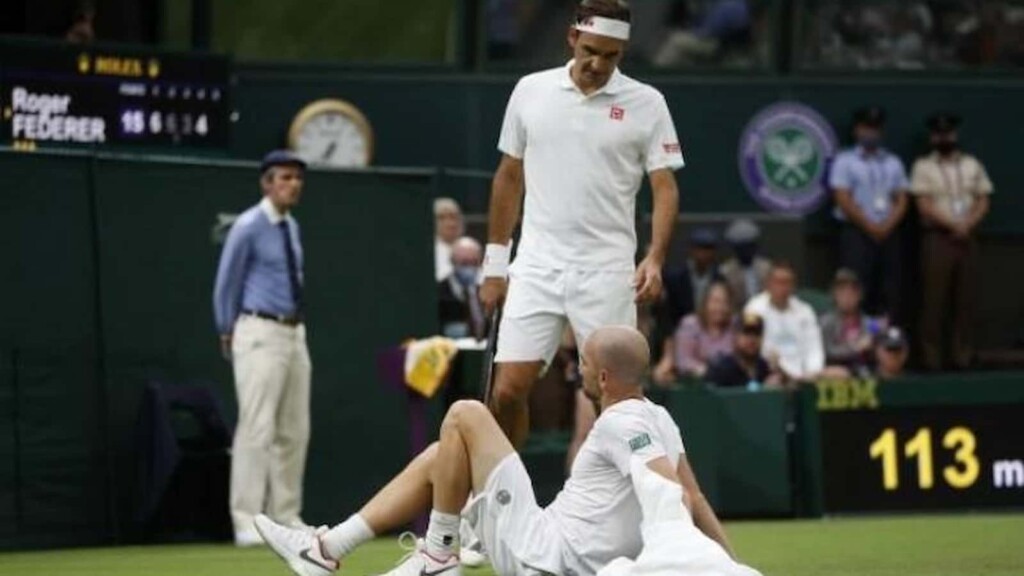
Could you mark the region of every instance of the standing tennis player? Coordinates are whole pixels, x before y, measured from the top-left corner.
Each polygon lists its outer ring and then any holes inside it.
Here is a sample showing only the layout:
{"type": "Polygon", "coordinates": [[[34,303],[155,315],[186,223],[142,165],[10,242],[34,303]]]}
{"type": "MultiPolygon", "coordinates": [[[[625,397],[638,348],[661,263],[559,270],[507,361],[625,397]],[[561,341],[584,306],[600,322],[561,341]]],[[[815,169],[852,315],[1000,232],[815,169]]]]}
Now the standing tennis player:
{"type": "Polygon", "coordinates": [[[601,325],[636,325],[636,304],[658,297],[662,286],[661,271],[678,209],[678,191],[673,172],[685,164],[667,104],[661,92],[618,71],[630,37],[631,11],[623,0],[583,0],[567,35],[574,58],[564,66],[528,75],[517,83],[508,104],[497,148],[504,154],[494,177],[481,299],[489,311],[505,300],[495,359],[497,365],[491,407],[500,425],[517,448],[523,445],[529,430],[528,395],[537,377],[555,355],[565,323],[569,322],[580,344],[601,325]],[[635,266],[637,247],[635,224],[636,197],[646,172],[653,191],[653,224],[651,248],[639,264],[635,266]],[[525,193],[521,238],[515,261],[510,264],[510,241],[525,193]]]}

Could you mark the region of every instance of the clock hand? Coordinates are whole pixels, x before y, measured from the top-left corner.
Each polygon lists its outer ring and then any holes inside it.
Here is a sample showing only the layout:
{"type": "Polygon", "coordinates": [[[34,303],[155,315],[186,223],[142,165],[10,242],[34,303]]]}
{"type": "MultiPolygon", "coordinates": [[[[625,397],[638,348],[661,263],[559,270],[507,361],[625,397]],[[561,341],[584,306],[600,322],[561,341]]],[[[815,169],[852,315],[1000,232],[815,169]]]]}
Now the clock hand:
{"type": "Polygon", "coordinates": [[[331,142],[321,157],[321,159],[325,161],[329,159],[333,154],[337,146],[337,142],[331,142]]]}

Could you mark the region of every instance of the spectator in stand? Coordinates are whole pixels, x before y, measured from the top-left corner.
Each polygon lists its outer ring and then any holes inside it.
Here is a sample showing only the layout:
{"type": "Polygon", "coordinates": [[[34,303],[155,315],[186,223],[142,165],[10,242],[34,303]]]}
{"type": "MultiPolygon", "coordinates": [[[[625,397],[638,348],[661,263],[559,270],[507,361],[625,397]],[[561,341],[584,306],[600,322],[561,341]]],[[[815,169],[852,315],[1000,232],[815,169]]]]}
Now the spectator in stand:
{"type": "Polygon", "coordinates": [[[78,44],[91,44],[96,38],[94,23],[96,14],[96,9],[92,2],[81,2],[78,8],[75,12],[71,22],[65,34],[65,40],[71,43],[78,44]]]}
{"type": "Polygon", "coordinates": [[[907,210],[909,184],[902,160],[881,146],[886,113],[879,107],[869,107],[857,111],[854,118],[855,147],[841,152],[834,161],[829,177],[836,204],[835,217],[840,221],[840,265],[856,271],[865,292],[865,309],[871,315],[888,315],[898,321],[902,307],[899,299],[902,270],[901,248],[899,226],[907,210]]]}
{"type": "Polygon", "coordinates": [[[812,380],[819,376],[846,376],[847,371],[839,369],[825,369],[825,359],[821,333],[816,316],[812,308],[794,295],[797,282],[797,275],[794,267],[787,262],[781,261],[773,264],[768,278],[766,291],[750,300],[745,309],[745,313],[760,316],[764,323],[764,338],[762,353],[771,364],[777,364],[789,383],[812,380]]]}
{"type": "Polygon", "coordinates": [[[476,240],[468,237],[462,237],[453,244],[451,262],[454,271],[438,284],[439,299],[439,319],[443,335],[452,338],[473,337],[479,340],[486,338],[487,328],[487,321],[478,293],[480,267],[482,263],[482,248],[476,240]]]}
{"type": "Polygon", "coordinates": [[[746,219],[738,219],[731,223],[725,233],[725,239],[732,249],[734,256],[721,265],[720,274],[728,285],[737,308],[742,309],[750,298],[760,293],[764,288],[766,278],[771,267],[771,262],[758,254],[759,250],[760,229],[753,221],[746,219]]]}
{"type": "Polygon", "coordinates": [[[733,345],[734,307],[728,286],[722,282],[714,282],[705,292],[704,298],[696,312],[685,317],[680,324],[674,336],[675,352],[675,367],[678,374],[687,377],[702,378],[707,370],[708,363],[718,355],[731,353],[733,345]]]}
{"type": "Polygon", "coordinates": [[[874,341],[880,330],[881,322],[864,314],[861,309],[862,289],[856,273],[849,269],[843,268],[837,271],[832,286],[834,309],[823,314],[820,319],[827,364],[842,366],[854,373],[862,375],[868,374],[873,363],[874,341]]]}
{"type": "Polygon", "coordinates": [[[761,353],[763,343],[764,323],[760,316],[753,314],[742,314],[738,329],[733,332],[734,344],[732,353],[719,356],[711,362],[704,377],[706,381],[722,387],[745,387],[754,390],[764,387],[776,387],[782,384],[783,378],[780,372],[765,360],[761,353]]]}
{"type": "Polygon", "coordinates": [[[875,348],[877,363],[874,375],[881,380],[891,379],[903,375],[909,354],[909,347],[903,331],[897,327],[890,327],[883,332],[875,348]]]}
{"type": "Polygon", "coordinates": [[[712,283],[721,280],[717,264],[717,254],[718,236],[712,228],[698,227],[693,230],[689,239],[689,255],[683,267],[665,270],[663,274],[663,289],[661,299],[654,308],[655,323],[652,346],[655,350],[654,354],[658,359],[651,373],[656,383],[664,384],[672,382],[676,378],[674,360],[674,333],[683,317],[693,312],[696,304],[702,300],[706,289],[712,283]]]}
{"type": "Polygon", "coordinates": [[[450,198],[439,198],[434,200],[435,232],[435,267],[436,281],[440,282],[449,276],[453,271],[451,260],[452,246],[464,233],[464,225],[462,212],[460,207],[456,201],[450,198]]]}
{"type": "Polygon", "coordinates": [[[921,244],[923,291],[923,306],[921,320],[922,360],[928,370],[943,369],[943,327],[945,318],[952,318],[952,359],[955,367],[962,370],[970,366],[973,354],[972,322],[975,296],[974,284],[977,273],[977,241],[975,231],[988,213],[993,186],[983,165],[973,156],[960,151],[958,141],[959,117],[948,113],[933,115],[928,121],[932,153],[917,160],[913,168],[912,188],[923,223],[923,236],[921,244]]]}
{"type": "Polygon", "coordinates": [[[675,2],[671,16],[673,27],[658,50],[654,58],[654,64],[659,67],[676,67],[715,60],[730,48],[749,52],[752,42],[751,34],[752,18],[750,7],[747,0],[704,0],[699,2],[687,1],[675,2]]]}

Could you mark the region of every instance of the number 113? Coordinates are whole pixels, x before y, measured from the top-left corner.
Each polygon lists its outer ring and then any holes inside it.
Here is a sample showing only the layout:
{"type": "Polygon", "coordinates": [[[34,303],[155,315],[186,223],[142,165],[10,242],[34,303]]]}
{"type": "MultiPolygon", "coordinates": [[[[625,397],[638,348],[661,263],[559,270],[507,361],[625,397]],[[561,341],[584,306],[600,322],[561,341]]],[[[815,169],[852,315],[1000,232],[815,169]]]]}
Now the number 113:
{"type": "MultiPolygon", "coordinates": [[[[943,470],[943,477],[948,485],[956,489],[966,489],[975,483],[980,471],[980,465],[975,453],[976,445],[976,438],[969,428],[958,426],[947,431],[943,437],[942,444],[944,448],[954,451],[955,465],[946,466],[943,470]]],[[[904,455],[906,459],[916,458],[918,488],[925,490],[933,488],[935,483],[933,463],[932,433],[930,428],[925,427],[920,429],[904,446],[904,455]]],[[[883,486],[886,491],[895,491],[899,487],[897,434],[893,428],[886,428],[870,446],[869,453],[872,459],[881,459],[883,486]]]]}

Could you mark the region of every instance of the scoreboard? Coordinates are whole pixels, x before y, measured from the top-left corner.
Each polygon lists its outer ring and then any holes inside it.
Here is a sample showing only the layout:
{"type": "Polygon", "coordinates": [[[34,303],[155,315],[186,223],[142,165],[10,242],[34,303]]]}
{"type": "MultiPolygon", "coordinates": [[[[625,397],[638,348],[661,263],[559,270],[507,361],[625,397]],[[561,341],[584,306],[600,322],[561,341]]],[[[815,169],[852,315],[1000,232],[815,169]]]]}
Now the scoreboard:
{"type": "Polygon", "coordinates": [[[133,48],[70,45],[47,42],[5,41],[0,44],[0,143],[22,146],[121,146],[153,148],[227,149],[230,124],[230,63],[224,56],[170,54],[133,48]]]}
{"type": "Polygon", "coordinates": [[[878,384],[872,381],[850,381],[818,382],[824,509],[829,512],[966,509],[1024,507],[1024,404],[1018,391],[1010,387],[1006,394],[986,393],[970,385],[950,386],[902,383],[878,384]]]}

